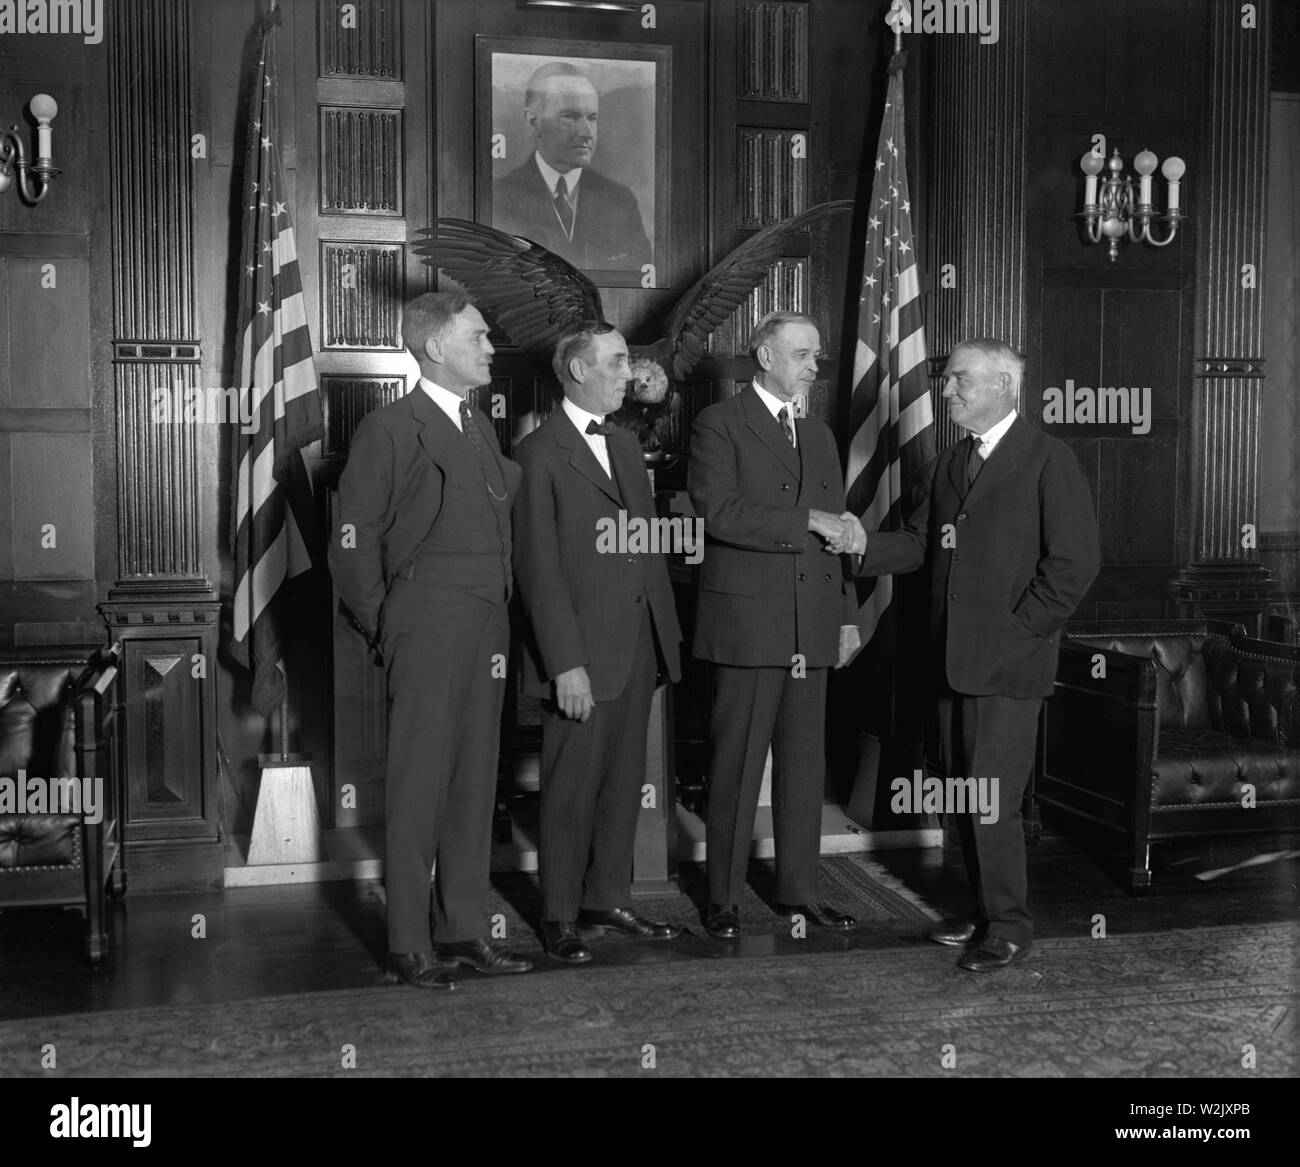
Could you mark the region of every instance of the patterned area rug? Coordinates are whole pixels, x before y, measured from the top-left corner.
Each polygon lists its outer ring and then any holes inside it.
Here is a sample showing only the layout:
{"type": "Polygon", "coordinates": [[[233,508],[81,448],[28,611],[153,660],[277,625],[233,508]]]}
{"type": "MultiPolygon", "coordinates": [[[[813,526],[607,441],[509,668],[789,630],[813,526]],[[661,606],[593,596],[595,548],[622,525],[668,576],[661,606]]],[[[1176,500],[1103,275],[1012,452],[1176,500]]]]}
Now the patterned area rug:
{"type": "Polygon", "coordinates": [[[539,972],[524,976],[470,979],[454,994],[435,995],[389,986],[251,1000],[235,1004],[154,1008],[0,1023],[0,1075],[37,1075],[40,1046],[55,1042],[60,1076],[505,1076],[1276,1077],[1296,1074],[1296,929],[1287,923],[1040,942],[1025,963],[999,974],[978,977],[955,969],[951,953],[919,940],[886,947],[806,952],[786,940],[782,954],[727,958],[717,946],[697,944],[698,958],[539,972]],[[1241,1066],[1246,1045],[1255,1049],[1256,1069],[1241,1066]],[[355,1048],[355,1068],[342,1068],[344,1046],[355,1048]]]}
{"type": "MultiPolygon", "coordinates": [[[[826,901],[853,916],[873,932],[913,937],[941,915],[882,866],[859,853],[824,857],[819,862],[820,891],[826,901]]],[[[505,916],[505,934],[512,946],[533,954],[540,951],[540,941],[532,930],[542,911],[535,875],[497,872],[493,876],[493,894],[487,911],[505,916]]],[[[704,864],[683,864],[680,869],[683,893],[635,899],[634,907],[645,917],[670,923],[690,934],[705,936],[700,910],[708,898],[704,864]]],[[[776,935],[789,934],[788,918],[774,914],[770,905],[776,894],[773,862],[754,860],[749,864],[748,881],[740,901],[742,924],[747,934],[766,931],[776,935]]],[[[633,944],[616,937],[607,937],[602,944],[633,944]]]]}

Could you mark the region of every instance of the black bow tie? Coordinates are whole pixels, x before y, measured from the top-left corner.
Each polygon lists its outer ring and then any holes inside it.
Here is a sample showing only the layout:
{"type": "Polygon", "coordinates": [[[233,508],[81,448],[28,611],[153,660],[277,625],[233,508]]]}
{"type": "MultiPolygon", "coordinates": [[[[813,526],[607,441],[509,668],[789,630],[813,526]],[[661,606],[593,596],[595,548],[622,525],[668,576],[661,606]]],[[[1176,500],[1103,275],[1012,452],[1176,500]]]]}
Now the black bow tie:
{"type": "Polygon", "coordinates": [[[615,428],[611,423],[605,422],[599,423],[593,420],[588,423],[585,433],[589,435],[600,435],[607,436],[611,435],[615,428]]]}

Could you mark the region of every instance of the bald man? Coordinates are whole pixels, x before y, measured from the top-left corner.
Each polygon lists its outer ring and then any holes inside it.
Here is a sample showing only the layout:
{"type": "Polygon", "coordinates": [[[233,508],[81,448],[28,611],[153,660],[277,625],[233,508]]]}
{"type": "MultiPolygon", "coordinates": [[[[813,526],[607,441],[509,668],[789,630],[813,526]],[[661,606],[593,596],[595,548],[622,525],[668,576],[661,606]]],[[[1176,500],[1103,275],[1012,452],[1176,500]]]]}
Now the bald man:
{"type": "Polygon", "coordinates": [[[526,87],[524,117],[532,152],[522,165],[493,184],[493,227],[535,241],[580,268],[591,270],[637,270],[652,260],[652,251],[634,193],[627,188],[591,168],[596,147],[599,98],[593,83],[575,66],[566,62],[551,62],[534,72],[526,87]]]}

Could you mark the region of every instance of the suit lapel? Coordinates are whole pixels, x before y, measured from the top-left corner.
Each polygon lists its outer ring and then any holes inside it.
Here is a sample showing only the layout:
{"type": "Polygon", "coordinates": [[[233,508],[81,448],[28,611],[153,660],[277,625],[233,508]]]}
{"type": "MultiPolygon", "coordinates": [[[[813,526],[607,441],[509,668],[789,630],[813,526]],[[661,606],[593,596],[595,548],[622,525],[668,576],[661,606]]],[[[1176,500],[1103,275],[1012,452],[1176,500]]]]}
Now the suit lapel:
{"type": "Polygon", "coordinates": [[[418,427],[417,435],[419,443],[429,458],[438,466],[445,469],[447,461],[447,443],[456,427],[447,416],[432,400],[419,383],[408,396],[414,419],[418,427]]]}
{"type": "Polygon", "coordinates": [[[1019,462],[1030,435],[1029,427],[1018,414],[1012,424],[986,460],[970,489],[964,503],[969,506],[991,491],[998,483],[1011,474],[1019,462]]]}
{"type": "MultiPolygon", "coordinates": [[[[567,454],[574,469],[588,479],[618,505],[623,505],[617,486],[601,465],[582,435],[561,405],[552,415],[551,423],[556,442],[567,454]]],[[[607,449],[613,444],[607,438],[607,449]]]]}
{"type": "Polygon", "coordinates": [[[777,420],[768,410],[751,385],[747,385],[741,392],[742,403],[749,429],[760,439],[791,474],[798,476],[800,472],[798,451],[790,443],[777,420]]]}
{"type": "Polygon", "coordinates": [[[606,439],[616,483],[622,496],[624,506],[630,516],[650,516],[644,504],[644,492],[640,486],[646,485],[645,470],[640,455],[640,446],[631,433],[620,428],[606,439]]]}

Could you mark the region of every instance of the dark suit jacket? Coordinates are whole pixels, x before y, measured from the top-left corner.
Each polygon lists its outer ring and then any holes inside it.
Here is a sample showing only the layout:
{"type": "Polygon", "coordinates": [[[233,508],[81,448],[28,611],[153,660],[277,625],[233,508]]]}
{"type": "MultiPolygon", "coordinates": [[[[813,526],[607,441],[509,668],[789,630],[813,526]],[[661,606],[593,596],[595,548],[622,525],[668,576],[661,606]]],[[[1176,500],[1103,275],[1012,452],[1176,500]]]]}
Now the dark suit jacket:
{"type": "Polygon", "coordinates": [[[659,554],[623,555],[597,551],[598,520],[617,519],[622,508],[630,519],[654,517],[654,506],[637,439],[628,431],[618,428],[605,439],[617,484],[611,480],[563,408],[557,408],[545,422],[521,441],[515,452],[524,476],[515,515],[514,561],[519,592],[530,623],[524,662],[524,685],[534,695],[549,696],[554,677],[576,666],[585,666],[596,702],[616,698],[627,684],[645,602],[649,604],[660,651],[671,680],[680,678],[679,648],[681,636],[665,559],[659,554]]]}
{"type": "Polygon", "coordinates": [[[858,619],[846,586],[844,560],[824,553],[821,540],[806,529],[810,508],[839,513],[845,509],[841,465],[832,432],[821,420],[799,419],[796,423],[797,449],[790,443],[751,385],[732,397],[701,411],[691,432],[688,489],[695,510],[704,520],[705,548],[700,573],[693,655],[725,665],[791,667],[793,653],[803,653],[807,667],[831,667],[837,663],[840,627],[858,619]]]}
{"type": "Polygon", "coordinates": [[[567,239],[555,213],[551,195],[532,154],[525,163],[493,184],[493,227],[535,241],[579,268],[606,270],[632,270],[652,261],[652,253],[635,196],[630,190],[589,167],[584,169],[580,179],[572,242],[567,239]]]}
{"type": "MultiPolygon", "coordinates": [[[[481,488],[481,483],[454,483],[445,468],[447,443],[464,440],[453,423],[418,384],[410,393],[366,416],[351,439],[348,462],[341,476],[338,525],[329,542],[329,566],[340,595],[373,643],[378,643],[382,606],[393,579],[409,563],[437,523],[447,491],[481,488]],[[355,548],[343,547],[341,532],[343,523],[355,527],[355,548]]],[[[518,465],[502,456],[492,425],[480,411],[470,408],[485,447],[498,459],[508,494],[513,499],[521,480],[518,465]]]]}
{"type": "Polygon", "coordinates": [[[1090,488],[1069,448],[1017,417],[982,467],[969,493],[963,497],[967,442],[956,442],[938,455],[920,505],[902,532],[869,533],[860,571],[865,576],[913,571],[928,559],[932,648],[940,678],[959,693],[1028,699],[1052,694],[1062,629],[1100,570],[1099,540],[1090,488]]]}

